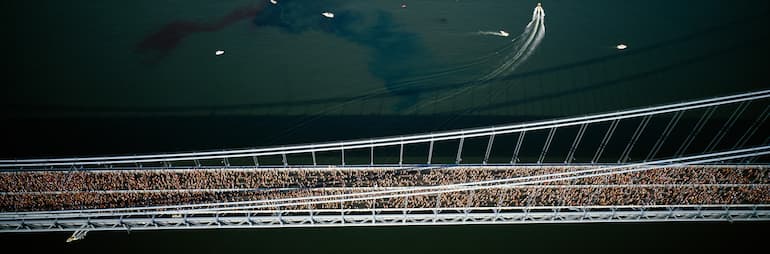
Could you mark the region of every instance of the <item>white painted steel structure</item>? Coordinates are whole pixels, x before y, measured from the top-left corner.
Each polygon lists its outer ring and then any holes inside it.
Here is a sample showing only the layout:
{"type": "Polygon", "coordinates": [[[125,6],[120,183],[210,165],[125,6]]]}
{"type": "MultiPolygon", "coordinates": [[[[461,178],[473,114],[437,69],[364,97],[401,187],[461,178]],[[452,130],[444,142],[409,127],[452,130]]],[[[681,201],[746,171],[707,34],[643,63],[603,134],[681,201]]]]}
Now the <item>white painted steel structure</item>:
{"type": "Polygon", "coordinates": [[[437,203],[435,208],[349,209],[316,209],[294,210],[281,208],[291,206],[426,195],[481,189],[506,188],[519,185],[530,185],[564,180],[643,171],[658,168],[736,159],[770,154],[770,145],[755,148],[685,157],[661,161],[648,162],[610,167],[601,167],[562,173],[437,186],[414,187],[395,190],[375,191],[348,194],[268,200],[189,205],[102,209],[0,213],[0,232],[43,231],[58,231],[77,230],[74,235],[81,235],[90,230],[176,229],[323,226],[353,226],[455,224],[578,222],[600,222],[695,221],[770,220],[770,204],[681,205],[677,204],[640,206],[578,206],[550,207],[540,206],[520,207],[442,207],[437,203]]]}
{"type": "Polygon", "coordinates": [[[160,163],[162,168],[173,168],[172,163],[195,163],[185,168],[203,167],[200,162],[206,160],[221,160],[223,167],[260,167],[259,158],[267,156],[281,156],[283,167],[322,166],[316,160],[316,152],[340,152],[341,164],[334,164],[335,170],[346,167],[345,151],[369,149],[369,166],[374,165],[374,148],[399,147],[399,161],[389,165],[395,167],[404,166],[404,145],[427,144],[428,148],[424,163],[416,167],[471,165],[463,163],[463,146],[468,138],[487,138],[483,159],[477,165],[487,165],[496,135],[517,135],[509,166],[521,164],[520,153],[525,133],[538,130],[547,130],[548,134],[534,164],[550,163],[545,160],[559,127],[579,126],[563,164],[571,164],[589,125],[606,122],[610,123],[590,162],[594,167],[559,173],[435,186],[424,186],[359,192],[346,194],[204,204],[182,204],[166,206],[56,211],[10,212],[0,213],[0,232],[43,231],[77,231],[74,236],[83,237],[88,230],[147,230],[170,229],[346,226],[426,225],[517,223],[628,222],[665,221],[741,221],[770,220],[770,204],[742,204],[694,205],[676,204],[637,206],[558,206],[506,207],[442,207],[438,205],[432,208],[308,209],[290,209],[297,206],[403,197],[433,195],[444,193],[485,189],[502,189],[517,186],[531,186],[550,182],[644,171],[656,168],[739,161],[745,163],[770,153],[770,145],[767,137],[754,137],[762,127],[770,114],[770,106],[765,105],[770,97],[770,90],[626,111],[512,125],[384,138],[267,148],[145,155],[44,159],[0,160],[0,170],[56,170],[87,167],[91,170],[118,167],[128,168],[143,163],[160,163]],[[597,164],[620,121],[641,118],[633,134],[624,147],[617,164],[597,164]],[[687,153],[688,149],[714,113],[717,107],[730,104],[739,104],[701,153],[687,153]],[[697,109],[705,110],[672,157],[658,158],[659,152],[685,112],[697,109]],[[650,118],[669,113],[673,114],[643,160],[629,162],[631,152],[650,122],[650,118]],[[757,102],[764,106],[762,113],[755,117],[729,150],[715,151],[749,105],[757,102]],[[455,164],[447,165],[432,164],[434,143],[448,140],[458,141],[455,164]],[[310,165],[290,164],[286,155],[309,154],[314,162],[310,165]],[[230,160],[246,158],[254,161],[253,165],[231,165],[230,160]],[[763,142],[748,142],[760,138],[763,142]],[[746,147],[748,143],[760,144],[746,147]]]}
{"type": "Polygon", "coordinates": [[[211,212],[190,212],[162,215],[109,216],[87,219],[76,218],[72,219],[63,218],[20,221],[12,221],[0,220],[0,232],[41,232],[74,231],[79,234],[85,231],[146,230],[216,229],[241,228],[316,227],[369,226],[444,225],[487,224],[571,223],[608,222],[665,222],[688,221],[747,221],[770,220],[770,205],[657,205],[655,206],[558,206],[524,207],[413,208],[359,209],[291,210],[279,210],[211,212]]]}
{"type": "MultiPolygon", "coordinates": [[[[595,163],[602,154],[607,143],[611,138],[619,121],[642,117],[649,117],[671,113],[675,114],[671,121],[646,159],[654,159],[657,152],[661,147],[681,116],[681,112],[699,109],[707,109],[699,123],[708,121],[716,107],[730,104],[741,103],[709,145],[706,152],[710,152],[722,139],[724,135],[741,115],[749,103],[770,98],[770,89],[748,93],[639,109],[554,120],[472,129],[372,139],[249,149],[240,149],[220,151],[156,154],[147,155],[38,159],[0,160],[0,169],[43,169],[55,167],[79,167],[88,166],[106,168],[114,166],[127,165],[133,167],[142,163],[158,163],[167,168],[177,162],[189,162],[200,167],[203,160],[220,160],[224,166],[230,166],[230,160],[238,158],[247,158],[254,162],[253,166],[259,166],[259,158],[267,156],[282,156],[283,166],[311,166],[307,165],[290,164],[287,159],[287,155],[305,154],[312,155],[314,167],[320,165],[316,160],[316,152],[340,152],[341,163],[336,165],[350,165],[345,163],[345,152],[358,149],[369,149],[371,156],[369,166],[374,164],[374,148],[400,146],[399,165],[404,164],[404,145],[415,144],[430,144],[424,164],[431,164],[433,143],[440,141],[458,140],[460,144],[457,151],[457,164],[462,161],[463,143],[465,139],[479,137],[489,137],[488,148],[492,146],[495,136],[506,134],[518,134],[519,138],[510,164],[518,163],[518,154],[524,135],[528,132],[539,130],[550,130],[549,137],[561,127],[580,126],[583,131],[578,134],[565,163],[572,163],[574,152],[579,144],[587,125],[611,121],[611,127],[606,133],[591,163],[595,163]]],[[[753,130],[747,131],[746,141],[762,125],[770,114],[768,107],[755,119],[760,123],[752,126],[753,130]]],[[[542,159],[547,152],[552,140],[548,139],[537,163],[543,163],[542,159]]],[[[690,146],[689,141],[681,146],[682,154],[690,146]]],[[[690,136],[696,136],[700,129],[695,128],[690,136]]],[[[489,158],[489,149],[487,149],[485,158],[489,158]]],[[[474,163],[487,164],[485,160],[474,163]]],[[[632,141],[628,149],[634,148],[632,141]]]]}

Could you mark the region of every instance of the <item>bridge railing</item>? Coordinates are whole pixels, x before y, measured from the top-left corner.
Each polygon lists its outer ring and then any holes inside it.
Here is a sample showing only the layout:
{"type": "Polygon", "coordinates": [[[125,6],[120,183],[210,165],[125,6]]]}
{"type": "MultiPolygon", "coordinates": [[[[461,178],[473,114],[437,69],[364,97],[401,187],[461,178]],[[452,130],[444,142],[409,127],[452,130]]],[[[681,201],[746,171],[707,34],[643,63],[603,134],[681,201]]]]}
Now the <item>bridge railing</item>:
{"type": "Polygon", "coordinates": [[[17,212],[9,213],[0,213],[0,219],[24,220],[42,217],[47,218],[62,218],[104,216],[127,216],[152,214],[163,215],[195,211],[210,211],[261,210],[321,204],[376,200],[391,198],[432,195],[445,193],[477,190],[506,188],[514,186],[533,185],[561,181],[646,171],[651,169],[708,163],[712,162],[747,158],[760,155],[770,155],[770,145],[751,148],[682,157],[664,160],[610,166],[590,167],[572,171],[515,177],[511,178],[459,183],[433,186],[419,186],[389,190],[377,190],[343,194],[312,196],[305,196],[290,198],[263,200],[235,201],[230,202],[195,204],[185,204],[158,206],[75,210],[17,212]]]}
{"type": "Polygon", "coordinates": [[[95,216],[69,219],[65,218],[41,218],[22,220],[0,220],[0,232],[44,232],[67,231],[83,232],[92,231],[182,229],[245,228],[373,226],[436,225],[478,224],[580,223],[597,222],[663,222],[688,221],[770,221],[770,204],[752,205],[726,204],[728,205],[638,205],[616,206],[553,206],[531,207],[448,207],[426,208],[397,208],[302,210],[280,210],[178,213],[165,215],[152,214],[129,216],[95,216]]]}
{"type": "Polygon", "coordinates": [[[739,148],[749,144],[768,144],[766,120],[770,114],[770,90],[753,92],[694,101],[601,114],[501,126],[371,139],[275,147],[218,151],[98,157],[0,160],[0,168],[6,169],[97,168],[135,168],[154,167],[165,168],[177,166],[192,167],[204,167],[212,163],[217,167],[290,166],[406,165],[457,164],[470,164],[565,163],[624,163],[630,161],[648,161],[658,158],[662,150],[675,149],[665,156],[681,156],[691,151],[709,152],[724,148],[739,148]],[[391,161],[375,161],[375,149],[394,148],[386,156],[391,161]],[[736,143],[726,144],[725,137],[732,135],[736,143]],[[318,162],[321,155],[327,160],[334,156],[334,162],[318,162]],[[272,158],[272,164],[260,163],[260,159],[272,158]],[[676,145],[670,145],[672,137],[680,137],[676,145]],[[437,154],[434,147],[442,144],[441,154],[437,154]],[[725,121],[718,121],[716,115],[725,115],[725,121]],[[295,156],[303,156],[297,162],[289,161],[295,156]],[[414,151],[418,146],[424,146],[425,151],[414,151]],[[531,144],[532,135],[538,141],[536,145],[531,144]],[[356,153],[355,162],[351,160],[351,153],[356,153]],[[555,158],[556,153],[563,154],[559,159],[555,158]],[[470,161],[465,159],[466,155],[474,158],[470,161]],[[455,148],[447,149],[449,142],[455,148]],[[442,162],[434,160],[440,155],[442,162]],[[507,151],[507,159],[501,157],[507,151]],[[615,154],[606,154],[611,149],[615,154]],[[611,155],[617,159],[606,159],[611,155]],[[501,148],[501,142],[507,143],[501,148]]]}

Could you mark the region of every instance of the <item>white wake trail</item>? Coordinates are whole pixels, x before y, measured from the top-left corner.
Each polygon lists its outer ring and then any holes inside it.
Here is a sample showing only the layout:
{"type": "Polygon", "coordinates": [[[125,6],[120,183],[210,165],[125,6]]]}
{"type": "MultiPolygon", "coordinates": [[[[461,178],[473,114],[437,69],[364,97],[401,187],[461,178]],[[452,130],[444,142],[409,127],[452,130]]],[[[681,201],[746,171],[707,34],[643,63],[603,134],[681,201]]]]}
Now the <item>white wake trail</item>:
{"type": "Polygon", "coordinates": [[[515,54],[507,56],[506,57],[504,62],[492,72],[481,79],[486,80],[495,78],[508,72],[512,70],[518,64],[519,60],[529,49],[533,41],[536,37],[536,32],[528,31],[522,34],[525,39],[522,44],[516,48],[515,54]]]}
{"type": "MultiPolygon", "coordinates": [[[[414,105],[407,113],[413,112],[419,109],[420,107],[438,103],[444,101],[473,89],[477,89],[479,85],[483,85],[488,81],[509,75],[529,58],[534,52],[542,41],[545,35],[545,12],[539,3],[534,9],[531,21],[526,26],[523,32],[518,36],[512,40],[511,47],[513,51],[504,57],[502,63],[489,73],[478,79],[474,84],[440,97],[421,104],[414,105]]],[[[496,35],[495,32],[487,32],[481,31],[477,34],[488,35],[496,35]]]]}
{"type": "Polygon", "coordinates": [[[514,43],[518,44],[514,53],[506,57],[502,64],[490,73],[481,78],[482,81],[490,80],[500,76],[509,74],[515,70],[520,65],[532,54],[541,42],[545,34],[544,11],[541,6],[537,6],[534,10],[532,19],[525,28],[525,31],[514,40],[514,43]]]}
{"type": "Polygon", "coordinates": [[[536,12],[539,14],[538,19],[537,26],[535,27],[535,31],[533,40],[527,45],[523,49],[523,54],[516,57],[514,62],[510,67],[508,73],[513,72],[516,68],[527,60],[534,52],[541,42],[544,37],[545,33],[544,13],[542,8],[536,8],[536,12]]]}
{"type": "Polygon", "coordinates": [[[509,35],[510,34],[506,32],[501,30],[502,31],[479,31],[475,34],[480,35],[491,35],[504,37],[508,37],[509,35]]]}

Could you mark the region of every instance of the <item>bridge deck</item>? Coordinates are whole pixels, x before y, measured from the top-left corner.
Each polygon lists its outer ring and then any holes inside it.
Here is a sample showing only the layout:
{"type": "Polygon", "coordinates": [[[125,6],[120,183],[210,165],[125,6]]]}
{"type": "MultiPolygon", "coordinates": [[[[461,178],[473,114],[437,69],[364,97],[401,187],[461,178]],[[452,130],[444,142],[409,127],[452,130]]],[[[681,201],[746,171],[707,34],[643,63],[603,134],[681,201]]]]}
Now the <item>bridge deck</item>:
{"type": "Polygon", "coordinates": [[[768,220],[770,208],[770,174],[767,161],[770,150],[770,135],[766,120],[770,117],[770,89],[696,101],[561,119],[394,137],[248,149],[159,154],[39,159],[0,159],[0,232],[77,230],[76,236],[82,236],[86,230],[372,225],[397,225],[609,221],[728,220],[768,220]],[[350,168],[349,164],[367,164],[362,168],[350,168]],[[379,167],[377,163],[389,163],[396,167],[379,167]]]}
{"type": "Polygon", "coordinates": [[[33,232],[76,231],[75,235],[82,234],[86,231],[185,229],[307,227],[438,225],[493,224],[568,223],[623,222],[727,221],[770,221],[770,205],[700,205],[696,206],[672,205],[670,206],[565,206],[543,207],[486,207],[430,208],[350,209],[242,211],[230,212],[187,212],[125,216],[103,216],[60,218],[28,218],[24,220],[4,217],[0,217],[0,232],[33,232]]]}
{"type": "MultiPolygon", "coordinates": [[[[463,183],[559,174],[598,168],[594,166],[541,166],[463,167],[407,168],[281,168],[244,168],[109,171],[29,171],[0,173],[0,182],[24,182],[24,185],[0,185],[0,208],[6,212],[45,210],[109,208],[259,200],[275,200],[303,197],[324,197],[376,192],[403,192],[430,186],[442,186],[463,183]]],[[[566,206],[729,204],[757,204],[770,203],[770,167],[743,165],[698,165],[660,168],[625,174],[616,174],[578,179],[560,180],[537,184],[499,186],[495,188],[402,196],[385,196],[369,199],[290,205],[284,209],[421,208],[452,207],[541,206],[566,206]]]]}

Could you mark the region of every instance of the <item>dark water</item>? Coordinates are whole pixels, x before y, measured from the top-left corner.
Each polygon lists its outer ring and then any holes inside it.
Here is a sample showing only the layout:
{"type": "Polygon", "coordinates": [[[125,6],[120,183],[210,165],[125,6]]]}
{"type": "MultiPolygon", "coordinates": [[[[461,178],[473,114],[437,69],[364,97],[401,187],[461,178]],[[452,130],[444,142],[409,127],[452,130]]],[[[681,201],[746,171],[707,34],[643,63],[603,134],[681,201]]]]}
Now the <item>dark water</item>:
{"type": "MultiPolygon", "coordinates": [[[[459,0],[406,1],[408,8],[400,8],[401,1],[283,0],[276,6],[250,0],[129,1],[37,1],[14,1],[7,9],[14,10],[4,18],[11,26],[3,43],[7,70],[0,86],[0,134],[2,158],[139,153],[264,146],[415,133],[570,116],[744,92],[768,88],[767,61],[770,57],[770,3],[763,1],[544,1],[546,36],[537,51],[514,73],[484,83],[476,80],[499,64],[511,37],[477,36],[475,32],[505,30],[515,37],[530,20],[535,1],[459,0]],[[335,11],[336,19],[324,19],[320,12],[335,11]],[[627,51],[615,50],[617,43],[629,44],[627,51]],[[227,51],[222,57],[213,55],[219,49],[227,51]]],[[[743,230],[766,229],[766,224],[703,224],[603,225],[564,225],[284,230],[167,233],[91,234],[86,242],[68,246],[58,244],[63,235],[2,235],[2,240],[22,238],[30,243],[38,239],[69,250],[107,248],[128,252],[144,251],[147,244],[165,251],[179,247],[192,252],[215,252],[215,247],[234,251],[293,248],[298,251],[347,252],[439,251],[472,252],[544,248],[556,252],[617,248],[659,251],[743,247],[752,245],[751,241],[740,243],[743,230]]]]}
{"type": "Polygon", "coordinates": [[[5,148],[0,158],[152,152],[262,146],[425,132],[594,113],[757,90],[769,87],[767,74],[769,9],[767,1],[732,2],[712,0],[694,4],[687,1],[545,1],[547,33],[538,50],[516,72],[488,82],[474,81],[499,64],[511,37],[478,36],[473,33],[503,29],[516,36],[530,19],[534,1],[416,1],[403,8],[392,1],[282,1],[277,7],[253,0],[218,2],[203,0],[184,2],[133,1],[129,3],[81,1],[22,2],[13,4],[11,39],[5,41],[10,73],[3,76],[0,110],[5,148]],[[327,19],[318,14],[324,10],[336,11],[336,19],[327,19]],[[620,52],[613,47],[620,42],[631,46],[620,52]],[[219,48],[227,52],[221,57],[213,55],[219,48]]]}
{"type": "Polygon", "coordinates": [[[131,232],[88,233],[86,241],[64,244],[68,234],[24,234],[4,235],[0,240],[6,247],[13,247],[17,250],[38,253],[257,253],[494,253],[705,253],[728,253],[760,251],[764,248],[763,242],[769,223],[657,223],[653,224],[585,224],[537,225],[450,226],[384,227],[358,228],[288,229],[201,231],[131,232]]]}

